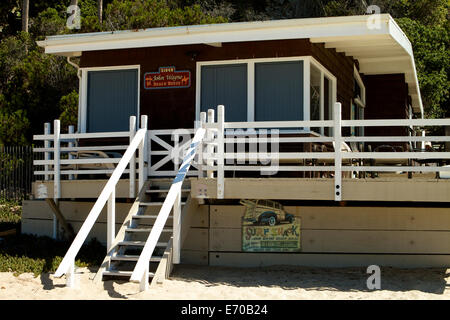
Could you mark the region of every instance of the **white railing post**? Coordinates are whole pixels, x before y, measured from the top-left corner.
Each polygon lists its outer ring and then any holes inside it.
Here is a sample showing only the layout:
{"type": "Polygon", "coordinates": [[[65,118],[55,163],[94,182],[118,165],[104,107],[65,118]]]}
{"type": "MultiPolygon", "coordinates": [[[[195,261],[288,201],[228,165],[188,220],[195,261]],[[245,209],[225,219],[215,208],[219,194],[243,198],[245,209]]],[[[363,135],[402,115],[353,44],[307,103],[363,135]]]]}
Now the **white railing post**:
{"type": "MultiPolygon", "coordinates": [[[[61,195],[60,172],[60,120],[54,120],[54,129],[53,127],[54,133],[53,145],[54,153],[54,162],[53,166],[54,172],[54,192],[53,196],[55,203],[58,208],[59,204],[59,199],[61,195]]],[[[58,221],[54,215],[53,226],[53,238],[56,239],[58,238],[58,233],[59,225],[58,221]]]]}
{"type": "Polygon", "coordinates": [[[143,275],[140,281],[140,287],[139,285],[140,291],[144,291],[148,290],[149,286],[149,264],[147,264],[143,273],[143,275]]]}
{"type": "Polygon", "coordinates": [[[112,245],[114,241],[115,237],[115,187],[114,187],[108,199],[107,204],[107,254],[109,254],[112,248],[112,245]]]}
{"type": "MultiPolygon", "coordinates": [[[[130,161],[129,167],[130,187],[129,197],[131,198],[135,198],[136,196],[135,188],[136,186],[136,158],[135,153],[134,153],[130,161]]],[[[136,133],[136,119],[135,115],[130,117],[129,129],[130,139],[129,137],[130,144],[133,139],[136,133]]]]}
{"type": "Polygon", "coordinates": [[[181,259],[180,260],[181,242],[181,187],[178,191],[174,204],[173,209],[173,263],[175,264],[179,264],[181,259]]]}
{"type": "Polygon", "coordinates": [[[145,170],[145,152],[146,148],[147,130],[147,116],[142,114],[141,119],[141,129],[145,129],[145,135],[143,139],[139,145],[139,174],[138,172],[139,178],[138,176],[139,182],[139,186],[138,190],[140,191],[142,188],[146,179],[145,170]]]}
{"type": "Polygon", "coordinates": [[[54,120],[54,199],[56,200],[60,198],[60,120],[54,120]]]}
{"type": "MultiPolygon", "coordinates": [[[[212,144],[214,136],[214,131],[210,128],[208,128],[206,132],[207,133],[207,137],[206,141],[207,145],[207,153],[206,151],[207,157],[207,166],[212,167],[214,164],[213,156],[214,150],[214,145],[212,144]]],[[[214,109],[209,109],[208,112],[208,118],[207,120],[210,125],[214,123],[214,109]]],[[[207,173],[207,178],[214,178],[214,171],[212,170],[208,170],[207,173]]]]}
{"type": "Polygon", "coordinates": [[[224,129],[225,117],[224,113],[225,111],[223,105],[218,105],[218,115],[217,126],[218,130],[217,137],[217,191],[217,199],[223,199],[224,197],[224,140],[224,129]]]}
{"type": "Polygon", "coordinates": [[[75,286],[75,260],[72,260],[70,264],[67,272],[66,273],[66,286],[70,288],[74,288],[75,286]]]}
{"type": "MultiPolygon", "coordinates": [[[[51,124],[49,123],[45,123],[44,126],[44,135],[50,135],[51,133],[51,124]]],[[[50,160],[50,152],[46,151],[45,150],[44,156],[44,160],[50,160]]],[[[45,139],[44,142],[44,148],[50,148],[50,140],[45,139]]],[[[48,164],[45,164],[44,167],[44,171],[47,172],[48,172],[49,168],[48,164]]],[[[44,180],[49,180],[49,175],[46,173],[44,176],[44,180]]]]}
{"type": "MultiPolygon", "coordinates": [[[[53,239],[57,239],[58,227],[58,222],[55,214],[53,214],[52,235],[53,239]]],[[[50,135],[51,133],[51,124],[49,123],[45,123],[44,126],[44,135],[50,135]]],[[[51,143],[49,139],[45,139],[44,142],[44,148],[49,149],[51,145],[51,143]]],[[[50,153],[49,151],[45,151],[44,156],[44,160],[48,161],[49,159],[50,161],[50,153]]],[[[44,171],[47,172],[49,171],[49,165],[45,163],[44,167],[44,171]]],[[[45,172],[44,179],[44,180],[48,181],[49,179],[49,174],[45,172]]]]}
{"type": "MultiPolygon", "coordinates": [[[[203,168],[204,162],[203,155],[204,143],[205,142],[201,141],[198,151],[198,176],[199,178],[203,178],[204,176],[203,168]]],[[[204,126],[206,122],[206,112],[201,112],[200,115],[200,123],[199,128],[204,128],[204,126]]]]}
{"type": "MultiPolygon", "coordinates": [[[[68,132],[69,134],[73,134],[74,132],[74,126],[72,125],[71,124],[68,128],[68,132]]],[[[68,155],[68,159],[70,160],[74,158],[72,154],[72,151],[69,151],[68,155]]],[[[75,146],[74,142],[70,141],[67,146],[71,148],[75,146]]],[[[68,178],[69,180],[73,180],[74,179],[74,175],[72,174],[70,174],[68,178]]]]}
{"type": "Polygon", "coordinates": [[[341,152],[342,144],[342,123],[341,114],[342,116],[341,107],[341,103],[335,103],[334,108],[334,128],[333,126],[335,145],[335,160],[334,158],[335,166],[335,187],[334,189],[335,201],[341,201],[342,197],[342,156],[341,152]]]}

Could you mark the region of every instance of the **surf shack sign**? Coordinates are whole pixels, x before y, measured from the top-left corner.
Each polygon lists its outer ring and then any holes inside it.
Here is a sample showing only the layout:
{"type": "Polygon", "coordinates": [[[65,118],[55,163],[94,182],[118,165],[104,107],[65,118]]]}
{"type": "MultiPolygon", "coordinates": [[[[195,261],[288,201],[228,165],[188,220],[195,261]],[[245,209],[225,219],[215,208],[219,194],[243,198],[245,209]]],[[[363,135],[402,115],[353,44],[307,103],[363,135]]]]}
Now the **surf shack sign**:
{"type": "Polygon", "coordinates": [[[191,76],[190,71],[177,71],[175,67],[172,66],[168,67],[159,67],[158,72],[149,72],[145,73],[144,78],[144,89],[156,89],[179,88],[186,88],[190,87],[191,83],[191,76]]]}

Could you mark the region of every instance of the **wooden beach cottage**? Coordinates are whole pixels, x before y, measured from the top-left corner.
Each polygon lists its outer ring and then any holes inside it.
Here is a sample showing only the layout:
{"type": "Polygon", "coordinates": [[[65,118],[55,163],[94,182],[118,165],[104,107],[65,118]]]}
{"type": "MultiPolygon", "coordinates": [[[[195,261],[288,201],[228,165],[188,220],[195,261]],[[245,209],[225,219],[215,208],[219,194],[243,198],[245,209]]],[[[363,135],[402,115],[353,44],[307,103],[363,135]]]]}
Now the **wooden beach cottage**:
{"type": "Polygon", "coordinates": [[[57,277],[66,274],[69,286],[73,281],[74,258],[83,242],[94,236],[108,245],[105,260],[96,277],[122,276],[141,283],[143,289],[166,278],[174,263],[220,266],[302,265],[331,267],[380,265],[408,267],[441,267],[450,265],[450,182],[448,178],[450,151],[435,147],[449,141],[449,137],[424,134],[427,127],[442,128],[450,125],[446,119],[423,119],[423,109],[411,43],[391,16],[374,15],[233,23],[53,36],[37,43],[48,53],[64,56],[79,70],[79,126],[62,135],[58,120],[45,125],[45,133],[33,138],[43,144],[35,149],[43,158],[35,161],[37,180],[33,185],[35,199],[24,203],[22,232],[54,236],[74,229],[77,236],[57,272],[57,277]],[[79,65],[74,63],[74,57],[80,57],[79,65]]]}

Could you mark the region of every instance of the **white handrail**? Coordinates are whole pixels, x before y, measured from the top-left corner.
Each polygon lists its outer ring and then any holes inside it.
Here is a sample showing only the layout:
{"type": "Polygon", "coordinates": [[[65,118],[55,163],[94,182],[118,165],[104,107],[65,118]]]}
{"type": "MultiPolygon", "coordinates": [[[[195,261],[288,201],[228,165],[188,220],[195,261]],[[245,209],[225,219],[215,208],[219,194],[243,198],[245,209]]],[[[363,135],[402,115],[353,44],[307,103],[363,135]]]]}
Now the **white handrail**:
{"type": "MultiPolygon", "coordinates": [[[[166,198],[161,208],[149,235],[131,276],[129,281],[140,282],[142,291],[148,289],[148,280],[149,262],[171,210],[177,200],[179,203],[182,184],[196,153],[196,149],[203,139],[205,132],[205,128],[199,128],[195,135],[177,174],[173,181],[166,198]]],[[[174,220],[179,220],[179,212],[174,212],[174,220]]],[[[179,248],[173,252],[175,256],[179,255],[179,248]]],[[[175,234],[180,231],[174,231],[174,238],[179,235],[175,234]]]]}
{"type": "Polygon", "coordinates": [[[146,139],[147,128],[143,128],[138,130],[126,151],[102,191],[75,238],[55,273],[54,277],[60,277],[69,272],[73,267],[75,258],[84,242],[106,203],[115,190],[116,185],[131,159],[134,157],[136,151],[140,145],[146,139]]]}

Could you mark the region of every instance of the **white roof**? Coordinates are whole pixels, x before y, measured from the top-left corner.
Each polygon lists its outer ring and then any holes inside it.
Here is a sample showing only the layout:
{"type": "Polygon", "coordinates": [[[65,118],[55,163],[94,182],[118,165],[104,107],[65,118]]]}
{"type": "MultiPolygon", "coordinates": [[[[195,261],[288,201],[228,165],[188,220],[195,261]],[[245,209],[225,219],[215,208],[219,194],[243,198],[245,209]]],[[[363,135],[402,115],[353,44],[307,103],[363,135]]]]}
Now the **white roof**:
{"type": "Polygon", "coordinates": [[[46,53],[68,56],[79,56],[84,51],[166,46],[174,45],[203,44],[217,45],[221,43],[234,42],[309,38],[312,43],[325,43],[326,48],[334,48],[338,51],[359,60],[360,72],[367,75],[403,73],[407,83],[414,111],[423,113],[423,109],[411,43],[392,17],[388,13],[377,16],[373,15],[294,19],[229,23],[206,25],[201,25],[104,32],[51,36],[42,41],[37,42],[39,46],[44,47],[46,53]]]}

